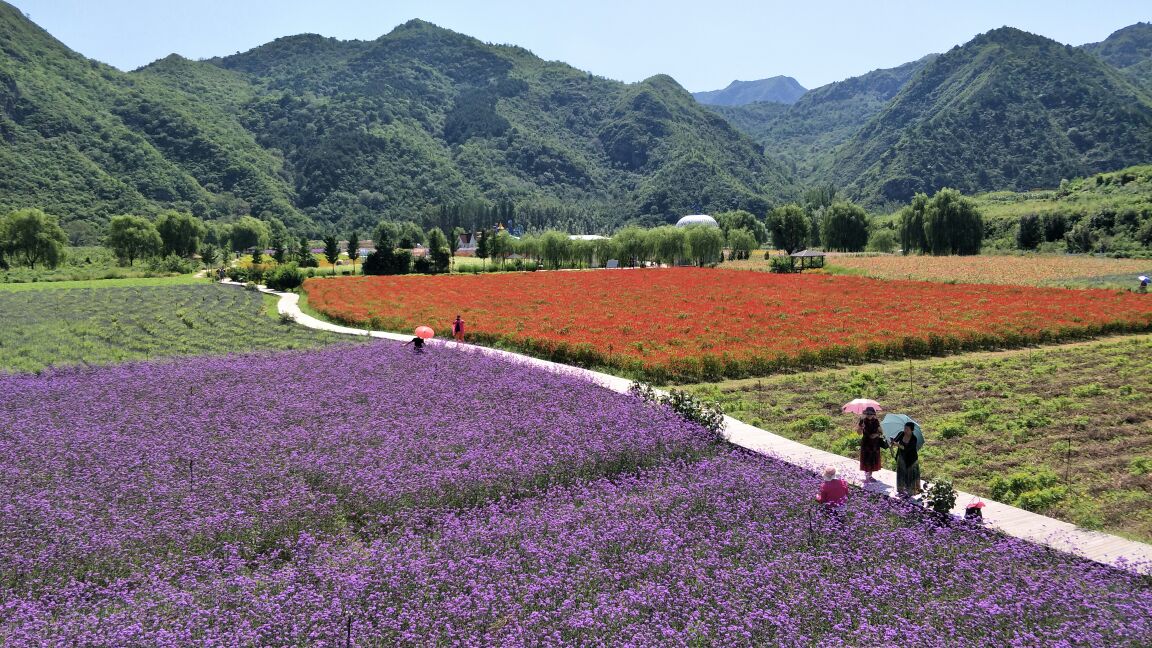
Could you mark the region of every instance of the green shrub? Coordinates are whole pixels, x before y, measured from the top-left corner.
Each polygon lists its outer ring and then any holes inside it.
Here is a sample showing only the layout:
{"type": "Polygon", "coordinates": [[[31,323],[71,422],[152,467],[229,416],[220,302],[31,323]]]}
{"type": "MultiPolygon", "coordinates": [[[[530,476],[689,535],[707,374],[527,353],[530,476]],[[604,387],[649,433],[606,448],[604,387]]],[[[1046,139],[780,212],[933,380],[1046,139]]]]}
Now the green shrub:
{"type": "Polygon", "coordinates": [[[297,267],[295,263],[289,263],[278,266],[267,274],[265,278],[265,283],[267,287],[274,290],[283,291],[292,290],[300,287],[305,279],[303,272],[297,267]]]}
{"type": "Polygon", "coordinates": [[[1152,473],[1152,458],[1148,457],[1137,457],[1130,461],[1128,470],[1131,475],[1139,477],[1147,474],[1152,473]]]}
{"type": "Polygon", "coordinates": [[[782,256],[770,257],[769,270],[773,273],[783,273],[783,274],[799,272],[799,269],[794,265],[792,257],[782,256]]]}
{"type": "Polygon", "coordinates": [[[943,439],[950,439],[962,436],[967,432],[967,425],[961,421],[955,420],[945,420],[935,426],[935,432],[943,439]]]}
{"type": "Polygon", "coordinates": [[[687,392],[678,390],[672,390],[666,395],[658,395],[650,385],[636,381],[629,389],[630,394],[647,402],[667,406],[679,414],[682,418],[699,424],[713,434],[716,441],[723,440],[724,416],[723,412],[715,403],[696,398],[687,392]]]}
{"type": "Polygon", "coordinates": [[[955,504],[957,497],[957,493],[950,478],[941,478],[929,484],[924,493],[924,502],[931,509],[936,512],[945,514],[949,513],[955,504]]]}
{"type": "Polygon", "coordinates": [[[152,259],[148,261],[148,267],[153,270],[159,272],[165,272],[181,274],[187,274],[195,272],[198,268],[198,264],[192,260],[183,258],[173,254],[152,259]]]}
{"type": "Polygon", "coordinates": [[[1039,512],[1044,511],[1062,500],[1066,497],[1068,490],[1066,486],[1060,485],[1045,488],[1027,491],[1019,495],[1013,504],[1028,511],[1039,512]]]}

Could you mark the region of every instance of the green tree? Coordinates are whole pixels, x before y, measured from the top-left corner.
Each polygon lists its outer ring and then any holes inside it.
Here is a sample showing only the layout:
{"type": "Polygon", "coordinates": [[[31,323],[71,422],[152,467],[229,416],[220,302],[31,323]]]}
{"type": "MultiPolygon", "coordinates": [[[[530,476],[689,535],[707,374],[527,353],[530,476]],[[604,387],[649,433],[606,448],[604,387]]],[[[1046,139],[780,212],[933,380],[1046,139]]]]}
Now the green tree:
{"type": "Polygon", "coordinates": [[[897,219],[897,226],[903,253],[907,255],[913,251],[928,252],[929,247],[925,234],[925,215],[929,199],[926,194],[918,193],[913,198],[910,204],[902,209],[897,219]]]}
{"type": "Polygon", "coordinates": [[[868,240],[867,250],[872,252],[891,253],[896,249],[898,244],[895,232],[890,228],[884,226],[874,229],[868,240]]]}
{"type": "Polygon", "coordinates": [[[688,257],[686,233],[684,228],[672,226],[662,226],[648,231],[647,236],[652,255],[659,262],[671,266],[676,265],[680,260],[688,257]]]}
{"type": "Polygon", "coordinates": [[[566,233],[553,230],[549,230],[540,237],[540,249],[541,259],[547,267],[554,269],[560,269],[570,256],[571,240],[566,233]]]}
{"type": "Polygon", "coordinates": [[[763,222],[750,212],[743,210],[736,210],[717,214],[715,218],[726,236],[734,229],[744,229],[753,235],[757,245],[765,244],[769,238],[769,233],[763,222]]]}
{"type": "Polygon", "coordinates": [[[356,263],[359,258],[359,250],[360,244],[357,231],[353,230],[350,235],[347,244],[347,252],[352,264],[352,274],[356,275],[356,263]]]}
{"type": "Polygon", "coordinates": [[[274,239],[273,244],[273,259],[279,264],[285,263],[287,259],[287,251],[285,246],[286,244],[284,239],[274,239]]]}
{"type": "Polygon", "coordinates": [[[1074,225],[1065,233],[1065,240],[1068,252],[1073,252],[1088,253],[1093,251],[1097,245],[1098,236],[1091,226],[1090,219],[1083,218],[1074,225]]]}
{"type": "Polygon", "coordinates": [[[1026,250],[1034,249],[1044,240],[1044,229],[1040,217],[1034,214],[1026,214],[1019,217],[1016,239],[1016,244],[1019,249],[1026,250]]]}
{"type": "Polygon", "coordinates": [[[686,236],[689,253],[695,264],[701,267],[714,263],[722,259],[724,240],[723,233],[719,228],[708,225],[693,225],[686,228],[686,236]]]}
{"type": "Polygon", "coordinates": [[[330,235],[323,238],[324,246],[324,253],[326,260],[332,265],[332,274],[335,275],[335,265],[339,258],[339,244],[336,235],[330,235]]]}
{"type": "Polygon", "coordinates": [[[752,251],[758,248],[759,245],[754,235],[749,231],[742,228],[729,230],[727,237],[727,244],[730,250],[731,259],[749,259],[752,251]]]}
{"type": "Polygon", "coordinates": [[[805,210],[798,205],[790,204],[774,209],[770,216],[768,226],[771,233],[774,246],[790,254],[803,249],[808,238],[809,218],[805,210]]]}
{"type": "Polygon", "coordinates": [[[11,212],[0,220],[0,249],[5,250],[6,258],[17,264],[23,264],[35,268],[38,262],[50,268],[55,268],[63,259],[68,241],[67,234],[60,226],[56,217],[48,215],[38,209],[30,208],[11,212]]]}
{"type": "Polygon", "coordinates": [[[515,250],[523,257],[529,258],[535,264],[539,264],[541,257],[541,243],[538,236],[531,234],[525,234],[520,240],[515,243],[515,250]]]}
{"type": "Polygon", "coordinates": [[[481,230],[478,238],[475,256],[483,261],[487,259],[490,255],[490,243],[489,236],[486,230],[481,230]]]}
{"type": "Polygon", "coordinates": [[[925,211],[924,232],[930,251],[935,255],[945,255],[950,254],[971,255],[980,253],[983,235],[983,219],[972,201],[964,197],[955,189],[945,188],[936,193],[928,203],[925,211]]]}
{"type": "Polygon", "coordinates": [[[492,238],[489,246],[491,255],[494,260],[499,258],[501,267],[503,267],[507,258],[512,252],[512,237],[507,231],[501,230],[496,233],[492,238]]]}
{"type": "Polygon", "coordinates": [[[104,240],[104,245],[112,250],[121,265],[131,266],[136,259],[146,258],[159,254],[163,246],[162,239],[154,224],[146,218],[133,215],[120,215],[111,217],[104,240]]]}
{"type": "Polygon", "coordinates": [[[162,213],[157,220],[155,226],[163,242],[163,255],[173,254],[187,259],[197,253],[202,240],[207,235],[207,228],[202,220],[188,213],[169,210],[162,213]]]}
{"type": "Polygon", "coordinates": [[[270,238],[269,226],[262,221],[251,216],[243,216],[231,225],[230,239],[232,250],[238,252],[251,248],[263,249],[270,238]]]}
{"type": "Polygon", "coordinates": [[[218,259],[219,251],[215,245],[211,244],[206,244],[200,252],[202,262],[206,268],[210,268],[215,264],[218,259]]]}
{"type": "Polygon", "coordinates": [[[629,267],[635,267],[646,259],[649,249],[647,232],[637,227],[627,227],[616,232],[612,238],[613,243],[621,258],[629,267]]]}
{"type": "Polygon", "coordinates": [[[401,223],[400,222],[396,248],[411,249],[426,243],[423,230],[414,222],[406,221],[401,223]]]}
{"type": "Polygon", "coordinates": [[[855,252],[862,251],[867,244],[870,224],[867,214],[863,208],[851,202],[837,202],[824,208],[822,223],[822,237],[825,249],[855,252]]]}
{"type": "Polygon", "coordinates": [[[451,261],[451,251],[449,239],[439,227],[433,227],[427,232],[428,252],[434,271],[440,273],[447,271],[451,261]]]}
{"type": "Polygon", "coordinates": [[[296,261],[299,268],[314,268],[319,266],[311,250],[311,246],[307,237],[301,236],[296,253],[296,261]]]}

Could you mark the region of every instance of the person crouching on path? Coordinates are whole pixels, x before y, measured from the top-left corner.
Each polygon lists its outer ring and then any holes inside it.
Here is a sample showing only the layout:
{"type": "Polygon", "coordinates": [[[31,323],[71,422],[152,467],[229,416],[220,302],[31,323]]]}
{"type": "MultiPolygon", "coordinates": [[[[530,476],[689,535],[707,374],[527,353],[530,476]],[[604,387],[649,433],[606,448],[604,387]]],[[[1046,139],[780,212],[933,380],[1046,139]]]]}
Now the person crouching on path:
{"type": "Polygon", "coordinates": [[[413,345],[413,349],[414,353],[421,354],[424,352],[425,340],[417,336],[412,338],[411,340],[403,344],[403,346],[413,345]]]}
{"type": "Polygon", "coordinates": [[[918,461],[918,454],[917,441],[914,433],[915,425],[910,422],[905,424],[903,432],[894,439],[894,446],[896,450],[896,481],[897,491],[901,498],[909,498],[920,494],[920,467],[918,461]]]}
{"type": "Polygon", "coordinates": [[[875,409],[871,407],[867,407],[862,418],[858,421],[858,429],[861,434],[860,459],[860,469],[865,475],[864,483],[875,482],[872,473],[881,469],[882,465],[881,450],[881,441],[883,436],[875,409]]]}
{"type": "Polygon", "coordinates": [[[464,342],[464,322],[458,313],[452,327],[454,338],[457,342],[462,343],[464,342]]]}
{"type": "Polygon", "coordinates": [[[837,477],[837,471],[835,467],[830,466],[823,469],[823,482],[816,497],[817,501],[823,504],[827,507],[837,507],[843,505],[847,498],[848,494],[848,487],[845,481],[837,477]]]}

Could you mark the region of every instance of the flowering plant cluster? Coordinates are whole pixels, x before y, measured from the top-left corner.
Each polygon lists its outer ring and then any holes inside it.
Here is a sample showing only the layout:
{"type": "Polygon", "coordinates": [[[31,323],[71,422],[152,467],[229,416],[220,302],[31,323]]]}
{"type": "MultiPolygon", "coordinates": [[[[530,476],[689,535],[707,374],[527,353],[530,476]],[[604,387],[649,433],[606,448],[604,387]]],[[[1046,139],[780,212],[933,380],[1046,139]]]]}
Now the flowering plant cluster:
{"type": "Polygon", "coordinates": [[[508,346],[555,360],[578,364],[611,366],[655,379],[705,379],[767,373],[783,367],[965,350],[1152,328],[1152,301],[1117,291],[886,281],[852,276],[790,275],[692,268],[654,270],[521,273],[495,275],[366,277],[305,282],[309,305],[340,321],[404,331],[421,324],[446,324],[463,313],[470,340],[508,346]]]}
{"type": "Polygon", "coordinates": [[[230,548],[137,572],[108,583],[78,583],[48,599],[8,601],[3,630],[8,640],[91,645],[557,645],[693,645],[1138,646],[1152,641],[1152,592],[1140,577],[1005,537],[966,522],[944,527],[920,508],[854,493],[841,515],[827,515],[810,500],[817,484],[811,473],[736,450],[695,462],[677,461],[633,473],[585,481],[522,499],[503,499],[469,510],[401,510],[388,515],[389,533],[370,537],[346,532],[285,538],[256,559],[245,559],[230,548]]]}
{"type": "Polygon", "coordinates": [[[639,469],[673,456],[689,456],[709,451],[709,434],[669,411],[638,407],[631,399],[573,377],[465,352],[411,354],[390,343],[339,345],[317,351],[141,363],[94,369],[49,370],[39,375],[0,375],[0,452],[5,468],[0,487],[0,587],[8,596],[67,588],[71,582],[105,582],[131,574],[161,559],[213,555],[224,547],[245,560],[303,532],[374,532],[382,515],[408,508],[466,507],[574,481],[639,469]]]}

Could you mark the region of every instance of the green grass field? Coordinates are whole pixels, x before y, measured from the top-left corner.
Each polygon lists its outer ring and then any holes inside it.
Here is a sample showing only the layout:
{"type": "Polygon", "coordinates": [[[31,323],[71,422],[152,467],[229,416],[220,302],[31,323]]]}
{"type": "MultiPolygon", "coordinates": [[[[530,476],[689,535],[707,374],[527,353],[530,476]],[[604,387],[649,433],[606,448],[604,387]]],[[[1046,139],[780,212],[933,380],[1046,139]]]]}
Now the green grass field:
{"type": "Polygon", "coordinates": [[[81,364],[104,364],[158,357],[236,353],[260,350],[311,348],[334,342],[351,342],[357,339],[312,330],[296,325],[279,323],[274,299],[259,293],[199,281],[197,285],[156,285],[45,290],[2,290],[0,296],[0,371],[31,372],[54,366],[81,364]]]}
{"type": "Polygon", "coordinates": [[[854,417],[840,413],[841,404],[858,397],[875,398],[891,412],[909,414],[924,426],[927,442],[921,454],[924,479],[953,476],[958,488],[1081,525],[1152,542],[1152,411],[1149,407],[1149,387],[1152,383],[1152,336],[1136,336],[1095,342],[1008,352],[969,354],[931,361],[897,362],[690,387],[695,393],[718,400],[729,415],[809,445],[848,456],[856,456],[858,441],[854,417]]]}
{"type": "Polygon", "coordinates": [[[55,268],[38,267],[34,269],[22,266],[0,271],[0,286],[11,283],[37,283],[71,281],[83,281],[168,276],[172,273],[152,267],[145,261],[139,260],[129,267],[120,266],[109,248],[94,246],[84,247],[66,247],[63,261],[55,268]]]}

